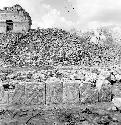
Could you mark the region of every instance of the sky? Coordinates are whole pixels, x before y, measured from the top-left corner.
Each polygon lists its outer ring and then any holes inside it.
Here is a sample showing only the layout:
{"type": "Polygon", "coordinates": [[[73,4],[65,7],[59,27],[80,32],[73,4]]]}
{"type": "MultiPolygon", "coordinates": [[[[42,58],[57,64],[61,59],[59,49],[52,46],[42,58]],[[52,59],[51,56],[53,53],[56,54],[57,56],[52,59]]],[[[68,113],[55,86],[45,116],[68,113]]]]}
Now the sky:
{"type": "Polygon", "coordinates": [[[121,25],[121,0],[0,0],[0,9],[4,8],[2,7],[7,7],[12,6],[16,4],[20,4],[30,15],[32,19],[32,28],[38,28],[36,27],[45,28],[49,28],[53,27],[62,28],[66,30],[76,29],[78,30],[85,29],[89,29],[96,28],[101,26],[114,25],[121,25]]]}

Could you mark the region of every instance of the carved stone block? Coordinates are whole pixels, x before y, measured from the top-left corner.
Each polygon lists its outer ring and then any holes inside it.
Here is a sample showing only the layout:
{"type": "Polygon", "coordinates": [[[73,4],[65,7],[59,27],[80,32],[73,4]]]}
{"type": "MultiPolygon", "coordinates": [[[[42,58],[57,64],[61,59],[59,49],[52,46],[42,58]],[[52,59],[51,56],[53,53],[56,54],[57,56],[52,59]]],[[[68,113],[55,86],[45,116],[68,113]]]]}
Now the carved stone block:
{"type": "Polygon", "coordinates": [[[63,86],[63,103],[75,103],[79,102],[79,87],[78,89],[79,85],[79,84],[74,81],[67,81],[69,82],[65,82],[63,86]]]}
{"type": "Polygon", "coordinates": [[[27,98],[25,104],[26,105],[44,105],[45,103],[45,98],[46,100],[45,95],[45,86],[44,85],[46,84],[42,83],[38,84],[40,83],[36,84],[32,87],[32,84],[28,85],[28,87],[26,89],[26,94],[27,98]]]}
{"type": "Polygon", "coordinates": [[[50,83],[52,84],[47,83],[46,94],[46,100],[47,104],[58,104],[62,103],[63,95],[63,83],[59,82],[53,82],[55,83],[50,83]]]}

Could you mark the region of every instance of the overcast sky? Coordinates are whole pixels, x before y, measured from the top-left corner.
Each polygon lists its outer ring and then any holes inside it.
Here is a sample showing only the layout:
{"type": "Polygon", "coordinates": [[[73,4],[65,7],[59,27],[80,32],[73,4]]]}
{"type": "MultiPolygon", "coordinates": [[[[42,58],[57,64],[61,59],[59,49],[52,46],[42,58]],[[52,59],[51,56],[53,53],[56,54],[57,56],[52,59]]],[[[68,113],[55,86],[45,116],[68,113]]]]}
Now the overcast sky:
{"type": "Polygon", "coordinates": [[[74,28],[79,29],[90,28],[94,28],[98,26],[107,25],[121,25],[121,0],[0,0],[0,9],[2,9],[4,7],[11,6],[15,4],[19,4],[28,12],[29,12],[33,22],[32,28],[40,27],[41,28],[55,27],[67,29],[67,30],[70,29],[74,28]]]}

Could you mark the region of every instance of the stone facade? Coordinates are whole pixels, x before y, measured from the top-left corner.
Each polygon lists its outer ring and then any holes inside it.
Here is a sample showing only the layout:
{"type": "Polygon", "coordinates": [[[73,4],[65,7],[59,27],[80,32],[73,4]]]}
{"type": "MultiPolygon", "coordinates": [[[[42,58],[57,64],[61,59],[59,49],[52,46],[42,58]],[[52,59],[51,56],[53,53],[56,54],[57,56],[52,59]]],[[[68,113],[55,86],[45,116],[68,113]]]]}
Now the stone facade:
{"type": "Polygon", "coordinates": [[[30,29],[32,24],[31,17],[29,16],[29,12],[28,14],[20,5],[15,5],[12,7],[4,7],[4,9],[2,10],[0,10],[0,33],[5,33],[11,31],[9,32],[22,33],[25,31],[26,32],[30,29]]]}

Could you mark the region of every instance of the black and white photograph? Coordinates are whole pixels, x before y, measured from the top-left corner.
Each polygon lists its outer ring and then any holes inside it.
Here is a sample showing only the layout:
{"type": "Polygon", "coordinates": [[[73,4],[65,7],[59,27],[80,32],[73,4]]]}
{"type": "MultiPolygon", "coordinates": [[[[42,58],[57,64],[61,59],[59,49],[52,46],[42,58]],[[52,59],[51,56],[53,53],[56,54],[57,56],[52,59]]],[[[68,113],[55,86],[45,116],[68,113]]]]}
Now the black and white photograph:
{"type": "Polygon", "coordinates": [[[0,0],[0,125],[121,125],[121,0],[0,0]]]}

